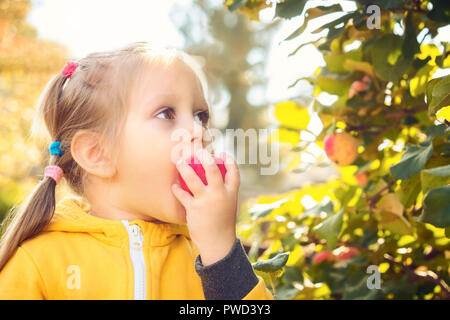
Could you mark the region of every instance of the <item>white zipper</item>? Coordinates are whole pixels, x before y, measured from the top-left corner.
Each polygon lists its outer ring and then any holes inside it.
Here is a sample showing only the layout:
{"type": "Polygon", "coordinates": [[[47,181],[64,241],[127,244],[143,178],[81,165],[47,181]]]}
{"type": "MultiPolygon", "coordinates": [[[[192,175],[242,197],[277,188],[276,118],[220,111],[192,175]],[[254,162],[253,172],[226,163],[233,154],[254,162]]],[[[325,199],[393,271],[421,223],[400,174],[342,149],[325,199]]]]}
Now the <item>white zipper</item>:
{"type": "Polygon", "coordinates": [[[126,220],[121,220],[125,227],[129,235],[130,243],[129,242],[130,257],[133,265],[134,275],[134,300],[146,300],[146,278],[145,263],[143,249],[143,235],[140,228],[137,224],[133,225],[129,225],[129,222],[126,220]]]}

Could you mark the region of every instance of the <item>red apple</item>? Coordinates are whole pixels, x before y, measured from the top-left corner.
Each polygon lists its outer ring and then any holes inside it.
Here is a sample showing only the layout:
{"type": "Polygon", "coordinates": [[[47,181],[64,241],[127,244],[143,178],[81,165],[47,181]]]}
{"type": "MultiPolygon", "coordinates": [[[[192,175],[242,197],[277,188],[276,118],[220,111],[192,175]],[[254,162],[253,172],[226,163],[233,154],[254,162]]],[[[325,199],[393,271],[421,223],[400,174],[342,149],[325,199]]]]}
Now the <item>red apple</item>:
{"type": "Polygon", "coordinates": [[[354,81],[351,86],[349,90],[349,98],[351,98],[355,95],[360,92],[366,91],[369,87],[371,83],[371,81],[370,77],[366,76],[364,76],[362,80],[363,81],[354,81]]]}
{"type": "Polygon", "coordinates": [[[327,250],[325,250],[315,254],[313,258],[313,263],[315,264],[319,264],[324,261],[333,262],[334,258],[334,257],[331,251],[327,250]]]}
{"type": "Polygon", "coordinates": [[[341,261],[347,260],[354,256],[359,254],[360,253],[358,249],[356,248],[350,247],[348,247],[343,250],[345,251],[340,252],[340,253],[336,259],[338,262],[341,261]]]}
{"type": "Polygon", "coordinates": [[[358,182],[359,185],[361,186],[365,186],[367,185],[369,180],[368,178],[368,174],[365,172],[361,172],[357,174],[356,173],[355,177],[358,182]]]}
{"type": "MultiPolygon", "coordinates": [[[[207,182],[204,168],[201,163],[197,158],[193,157],[191,157],[188,162],[189,165],[193,168],[196,173],[200,178],[205,185],[208,185],[208,182],[207,182]]],[[[224,163],[222,159],[218,158],[219,157],[212,156],[216,163],[222,175],[223,180],[225,180],[226,168],[224,163]]],[[[192,196],[193,195],[192,193],[183,179],[181,175],[179,173],[180,185],[184,190],[189,192],[192,196]]]]}
{"type": "Polygon", "coordinates": [[[358,140],[350,134],[344,131],[331,135],[326,136],[324,142],[324,148],[327,155],[330,160],[334,161],[337,165],[342,166],[348,165],[354,162],[358,156],[358,140]]]}

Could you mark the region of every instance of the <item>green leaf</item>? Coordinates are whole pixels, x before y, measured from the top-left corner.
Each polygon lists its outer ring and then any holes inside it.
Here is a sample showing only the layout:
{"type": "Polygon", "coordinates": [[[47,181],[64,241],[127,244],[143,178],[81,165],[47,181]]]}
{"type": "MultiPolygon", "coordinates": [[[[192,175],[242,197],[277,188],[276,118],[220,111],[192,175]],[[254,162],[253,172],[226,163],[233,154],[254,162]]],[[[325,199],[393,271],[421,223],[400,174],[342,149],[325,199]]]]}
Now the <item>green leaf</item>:
{"type": "Polygon", "coordinates": [[[450,75],[434,79],[428,82],[426,92],[428,107],[429,114],[432,115],[436,113],[440,109],[445,106],[450,105],[450,75]]]}
{"type": "Polygon", "coordinates": [[[429,223],[437,227],[442,228],[448,227],[450,224],[450,186],[446,186],[444,187],[430,190],[425,196],[423,202],[423,213],[418,219],[419,222],[429,223]]]}
{"type": "Polygon", "coordinates": [[[288,86],[288,88],[294,87],[299,81],[303,80],[308,81],[311,85],[315,85],[315,79],[311,77],[302,77],[297,79],[294,82],[288,86]]]}
{"type": "MultiPolygon", "coordinates": [[[[359,167],[355,173],[355,175],[359,173],[364,172],[370,169],[370,168],[373,164],[373,161],[369,161],[360,165],[361,164],[355,164],[359,166],[359,167]]],[[[355,162],[359,160],[358,158],[355,162]]]]}
{"type": "Polygon", "coordinates": [[[246,1],[240,0],[234,0],[231,4],[227,5],[227,6],[230,11],[234,11],[238,9],[239,8],[244,6],[246,1]]]}
{"type": "Polygon", "coordinates": [[[337,79],[331,77],[327,77],[320,75],[318,76],[317,77],[317,84],[321,91],[324,91],[330,94],[333,94],[341,96],[346,95],[351,85],[351,82],[347,80],[343,80],[337,79]]]}
{"type": "Polygon", "coordinates": [[[401,48],[403,41],[402,37],[391,34],[387,34],[374,41],[368,48],[374,68],[378,76],[383,80],[388,81],[393,81],[395,85],[399,81],[410,66],[411,59],[407,59],[402,56],[401,48]]]}
{"type": "Polygon", "coordinates": [[[348,59],[349,59],[356,62],[362,59],[361,55],[362,53],[360,49],[356,49],[358,50],[353,50],[348,52],[344,54],[334,54],[324,55],[324,59],[326,63],[327,67],[327,68],[330,72],[337,73],[347,73],[348,71],[344,66],[344,62],[348,59]]]}
{"type": "Polygon", "coordinates": [[[344,15],[339,18],[328,23],[318,28],[311,32],[312,34],[318,33],[326,29],[330,29],[330,31],[332,30],[337,28],[334,27],[342,23],[346,24],[350,19],[358,16],[359,14],[356,10],[355,12],[351,12],[344,15]]]}
{"type": "Polygon", "coordinates": [[[411,225],[407,219],[403,215],[404,207],[400,201],[399,196],[395,193],[388,193],[381,198],[378,202],[375,209],[375,216],[379,223],[382,228],[389,230],[394,234],[405,235],[411,235],[412,233],[411,225]]]}
{"type": "Polygon", "coordinates": [[[270,214],[273,210],[279,207],[283,204],[288,201],[288,197],[281,199],[272,203],[266,204],[257,204],[250,208],[249,212],[250,216],[251,214],[252,220],[256,220],[266,216],[270,214]]]}
{"type": "Polygon", "coordinates": [[[361,71],[373,77],[375,77],[375,71],[373,67],[370,63],[363,61],[355,61],[347,57],[343,64],[343,68],[347,70],[348,71],[361,71]]]}
{"type": "Polygon", "coordinates": [[[450,54],[450,44],[447,42],[443,42],[442,44],[444,47],[443,54],[438,56],[437,56],[435,60],[437,65],[441,68],[445,68],[449,66],[448,63],[449,61],[450,63],[450,59],[447,59],[447,58],[450,54]]]}
{"type": "Polygon", "coordinates": [[[297,294],[300,290],[289,284],[287,285],[285,285],[276,289],[277,295],[277,299],[280,300],[293,300],[297,294]]]}
{"type": "Polygon", "coordinates": [[[426,85],[429,80],[432,76],[433,72],[436,68],[428,64],[427,64],[421,68],[410,81],[410,93],[412,97],[417,97],[424,93],[426,90],[426,85]]]}
{"type": "Polygon", "coordinates": [[[341,55],[331,54],[329,55],[324,55],[323,57],[326,63],[327,67],[328,70],[334,73],[345,73],[349,72],[343,67],[344,60],[345,62],[346,57],[345,55],[341,55]]]}
{"type": "Polygon", "coordinates": [[[425,146],[418,146],[410,144],[407,144],[405,153],[403,155],[401,160],[390,168],[390,171],[394,179],[408,179],[412,175],[420,172],[423,168],[428,160],[432,156],[433,146],[430,140],[425,146]]]}
{"type": "Polygon", "coordinates": [[[295,38],[301,34],[303,33],[307,26],[308,20],[310,19],[306,18],[303,24],[287,37],[283,40],[280,42],[291,40],[295,38]]]}
{"type": "Polygon", "coordinates": [[[336,197],[343,206],[347,205],[350,200],[352,199],[359,188],[359,187],[355,185],[354,187],[353,185],[348,187],[343,187],[339,188],[335,191],[335,195],[336,197]]]}
{"type": "Polygon", "coordinates": [[[309,8],[305,13],[305,18],[303,24],[299,27],[292,33],[286,38],[283,41],[291,40],[303,33],[307,26],[309,21],[316,18],[333,12],[342,11],[342,8],[340,4],[334,4],[336,5],[328,6],[320,6],[309,8]]]}
{"type": "Polygon", "coordinates": [[[384,9],[395,9],[399,8],[403,6],[403,0],[363,0],[358,2],[367,3],[365,4],[370,5],[374,4],[379,6],[384,9]]]}
{"type": "Polygon", "coordinates": [[[329,249],[332,249],[336,247],[336,241],[340,233],[342,228],[343,218],[343,207],[337,213],[329,217],[321,223],[314,227],[314,231],[322,238],[326,239],[327,243],[329,249]]]}
{"type": "Polygon", "coordinates": [[[390,230],[393,234],[404,235],[412,235],[413,233],[411,225],[408,221],[404,216],[400,216],[387,212],[379,212],[379,220],[380,226],[384,229],[390,230]]]}
{"type": "Polygon", "coordinates": [[[402,52],[406,59],[412,59],[416,53],[420,52],[419,45],[417,38],[416,25],[413,20],[411,11],[408,11],[405,18],[405,27],[404,40],[402,46],[402,52]]]}
{"type": "Polygon", "coordinates": [[[321,42],[321,39],[318,40],[312,41],[311,41],[300,44],[296,49],[288,54],[288,57],[295,55],[301,48],[307,45],[312,44],[316,46],[321,42]]]}
{"type": "Polygon", "coordinates": [[[298,282],[303,283],[304,279],[301,269],[295,266],[287,266],[286,265],[285,270],[283,277],[288,283],[293,283],[294,281],[298,282]]]}
{"type": "Polygon", "coordinates": [[[422,191],[424,195],[430,190],[436,188],[442,187],[442,186],[446,185],[450,178],[450,164],[445,166],[437,167],[436,168],[421,170],[422,191]]]}
{"type": "Polygon", "coordinates": [[[322,51],[322,52],[331,50],[331,43],[332,43],[334,39],[338,38],[343,33],[345,29],[345,25],[337,28],[330,28],[326,38],[322,38],[322,39],[326,39],[326,41],[322,43],[322,42],[317,46],[318,50],[322,51]]]}
{"type": "Polygon", "coordinates": [[[329,214],[333,211],[334,207],[333,203],[329,200],[324,200],[326,201],[323,201],[317,205],[303,212],[301,215],[297,216],[295,220],[299,221],[307,217],[313,216],[315,217],[319,217],[322,212],[326,212],[324,213],[329,214]]]}
{"type": "Polygon", "coordinates": [[[444,124],[441,124],[437,125],[433,125],[426,128],[425,133],[427,136],[427,141],[422,143],[422,144],[426,144],[430,141],[434,139],[436,136],[440,136],[445,137],[447,128],[448,127],[444,124]]]}
{"type": "Polygon", "coordinates": [[[255,270],[267,272],[272,272],[280,269],[283,268],[288,260],[290,252],[284,252],[282,253],[278,253],[273,257],[267,260],[264,260],[258,261],[252,264],[252,265],[255,270]]]}
{"type": "Polygon", "coordinates": [[[380,297],[380,290],[373,289],[369,289],[367,283],[370,276],[362,273],[359,273],[347,280],[345,284],[344,293],[342,297],[343,300],[374,300],[380,297]]]}
{"type": "Polygon", "coordinates": [[[310,8],[306,11],[307,17],[311,19],[319,17],[325,15],[335,12],[339,11],[343,11],[342,5],[338,4],[333,4],[335,5],[327,6],[318,6],[310,8]]]}
{"type": "Polygon", "coordinates": [[[413,204],[421,190],[421,181],[418,174],[414,174],[410,179],[406,179],[401,181],[400,188],[398,192],[398,195],[401,203],[407,208],[411,206],[413,204]]]}
{"type": "Polygon", "coordinates": [[[275,15],[282,18],[289,19],[290,19],[301,14],[307,1],[308,0],[286,0],[283,2],[277,3],[276,6],[276,10],[275,15]]]}
{"type": "Polygon", "coordinates": [[[304,106],[298,103],[291,101],[283,101],[285,102],[280,102],[275,105],[274,116],[279,121],[283,128],[287,128],[292,129],[295,131],[301,130],[305,130],[309,123],[310,119],[310,115],[308,109],[304,106]]]}

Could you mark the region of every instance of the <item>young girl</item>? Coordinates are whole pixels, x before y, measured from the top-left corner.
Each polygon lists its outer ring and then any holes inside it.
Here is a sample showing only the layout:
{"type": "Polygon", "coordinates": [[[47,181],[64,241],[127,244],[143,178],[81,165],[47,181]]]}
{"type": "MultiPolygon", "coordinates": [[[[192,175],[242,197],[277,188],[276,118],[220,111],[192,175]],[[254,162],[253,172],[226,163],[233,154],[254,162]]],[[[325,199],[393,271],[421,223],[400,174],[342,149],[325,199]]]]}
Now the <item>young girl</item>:
{"type": "Polygon", "coordinates": [[[53,141],[50,145],[50,159],[43,178],[23,205],[7,219],[8,223],[0,244],[0,299],[273,299],[262,278],[255,274],[235,230],[239,177],[237,165],[229,154],[221,154],[227,170],[225,180],[205,147],[205,130],[209,124],[206,82],[201,69],[189,55],[180,50],[151,47],[145,43],[136,43],[121,50],[91,54],[77,62],[69,62],[63,70],[50,81],[39,102],[38,113],[53,141]],[[190,134],[185,146],[192,147],[193,154],[180,156],[175,163],[172,154],[178,143],[171,135],[177,130],[184,130],[190,134]],[[55,205],[55,188],[63,176],[75,194],[64,198],[55,205]],[[199,159],[205,169],[208,186],[204,184],[185,160],[193,155],[199,159]],[[178,183],[180,173],[192,193],[183,190],[178,183]]]}

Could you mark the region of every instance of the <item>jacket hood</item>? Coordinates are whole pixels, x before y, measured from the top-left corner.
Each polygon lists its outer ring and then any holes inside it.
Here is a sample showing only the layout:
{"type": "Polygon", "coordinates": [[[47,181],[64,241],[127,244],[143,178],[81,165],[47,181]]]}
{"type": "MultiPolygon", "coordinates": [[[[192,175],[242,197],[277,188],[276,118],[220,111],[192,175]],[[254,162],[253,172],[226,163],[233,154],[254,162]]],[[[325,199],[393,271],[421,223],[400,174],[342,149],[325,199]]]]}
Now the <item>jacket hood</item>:
{"type": "MultiPolygon", "coordinates": [[[[122,221],[106,219],[95,216],[89,214],[90,205],[77,196],[68,196],[59,201],[56,205],[54,216],[49,224],[43,230],[49,232],[60,231],[58,232],[86,233],[106,243],[113,245],[120,246],[128,243],[129,235],[122,221]]],[[[167,223],[159,223],[151,222],[140,219],[128,220],[130,225],[138,224],[144,236],[144,246],[162,246],[167,245],[179,236],[184,236],[190,239],[189,231],[186,225],[167,223]]]]}

